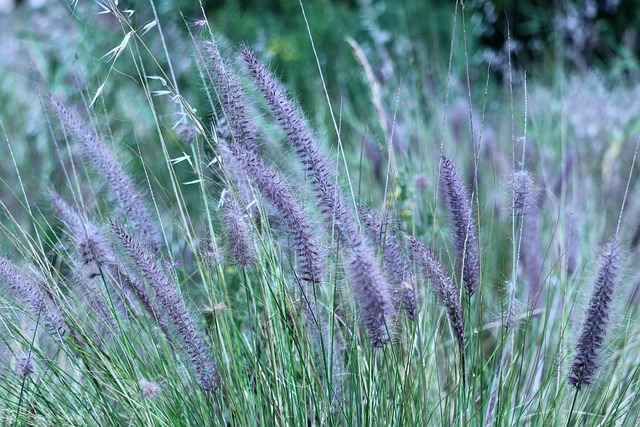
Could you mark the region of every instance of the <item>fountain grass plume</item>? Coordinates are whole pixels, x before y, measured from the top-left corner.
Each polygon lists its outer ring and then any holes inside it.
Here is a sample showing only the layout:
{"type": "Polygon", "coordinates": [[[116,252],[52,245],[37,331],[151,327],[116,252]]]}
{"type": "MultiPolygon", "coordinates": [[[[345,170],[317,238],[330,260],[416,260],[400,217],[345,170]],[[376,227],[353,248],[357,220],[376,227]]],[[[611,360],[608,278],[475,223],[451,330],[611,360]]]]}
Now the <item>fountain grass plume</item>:
{"type": "Polygon", "coordinates": [[[479,280],[479,272],[478,237],[470,198],[461,177],[452,160],[443,155],[441,159],[440,182],[441,192],[444,197],[446,207],[453,225],[454,243],[458,264],[462,269],[462,280],[470,295],[474,294],[477,288],[479,280]]]}
{"type": "Polygon", "coordinates": [[[218,44],[214,42],[206,42],[205,48],[211,67],[215,86],[217,93],[225,124],[228,124],[228,128],[232,141],[228,141],[230,146],[241,146],[248,151],[256,151],[259,145],[257,135],[257,129],[247,110],[246,94],[235,74],[230,70],[221,55],[218,44]]]}
{"type": "MultiPolygon", "coordinates": [[[[146,287],[124,264],[114,250],[112,245],[104,236],[102,232],[83,212],[75,210],[54,189],[48,189],[47,194],[51,203],[57,214],[65,225],[72,243],[79,253],[81,260],[72,263],[78,276],[75,281],[82,286],[90,286],[86,291],[90,293],[90,305],[97,295],[94,292],[96,286],[95,279],[108,281],[104,283],[114,283],[119,285],[121,292],[133,292],[138,301],[157,322],[164,333],[170,340],[170,329],[166,323],[165,316],[153,305],[153,300],[146,287]]],[[[100,312],[107,309],[101,305],[105,304],[94,300],[93,304],[97,304],[96,311],[100,312]]],[[[122,293],[118,292],[110,295],[120,297],[122,293]]]]}
{"type": "Polygon", "coordinates": [[[534,199],[532,192],[533,180],[530,173],[525,170],[521,170],[514,173],[512,179],[512,194],[513,196],[512,205],[513,216],[524,216],[531,210],[534,199]]]}
{"type": "Polygon", "coordinates": [[[361,208],[361,215],[369,238],[374,242],[374,245],[380,247],[383,254],[383,264],[386,277],[394,292],[396,302],[404,308],[410,320],[414,320],[416,312],[416,298],[413,280],[407,259],[404,255],[398,239],[393,234],[390,228],[384,224],[382,215],[372,209],[361,208]]]}
{"type": "Polygon", "coordinates": [[[242,268],[247,267],[253,264],[255,260],[255,252],[251,235],[251,229],[246,216],[242,207],[234,194],[226,193],[226,196],[222,202],[221,213],[226,235],[229,252],[232,260],[237,266],[242,268]]]}
{"type": "Polygon", "coordinates": [[[18,268],[12,262],[5,258],[0,256],[0,281],[5,283],[13,293],[23,300],[34,319],[40,319],[48,333],[57,340],[62,337],[71,330],[66,322],[63,314],[48,292],[44,289],[44,285],[39,280],[28,275],[18,268]]]}
{"type": "Polygon", "coordinates": [[[363,317],[364,324],[369,334],[373,347],[380,347],[388,343],[391,332],[391,320],[394,316],[395,312],[387,283],[377,266],[377,261],[370,247],[357,235],[350,243],[350,249],[347,253],[345,269],[347,276],[357,300],[363,317]]]}
{"type": "Polygon", "coordinates": [[[222,153],[228,153],[232,163],[241,169],[256,186],[262,195],[279,213],[286,225],[292,238],[294,250],[298,259],[299,276],[304,283],[319,283],[324,275],[321,257],[312,233],[310,223],[304,210],[285,181],[275,169],[269,166],[257,152],[257,139],[256,128],[252,119],[248,116],[243,98],[244,92],[235,75],[226,67],[216,44],[211,42],[207,47],[216,85],[226,120],[225,122],[233,139],[227,144],[218,140],[222,153]]]}
{"type": "Polygon", "coordinates": [[[124,172],[117,160],[94,130],[81,119],[77,113],[68,108],[58,99],[50,96],[49,103],[61,122],[76,142],[82,145],[84,156],[91,162],[95,169],[108,184],[113,195],[121,207],[142,241],[156,252],[161,248],[161,240],[160,235],[153,220],[133,182],[124,172]]]}
{"type": "Polygon", "coordinates": [[[329,225],[333,225],[334,221],[339,220],[343,225],[352,223],[347,214],[346,207],[336,184],[333,172],[335,168],[331,161],[322,153],[312,135],[296,105],[289,98],[285,90],[275,77],[254,55],[246,46],[242,45],[241,49],[248,68],[255,82],[274,114],[277,121],[286,134],[289,141],[302,163],[318,200],[318,205],[329,225]]]}
{"type": "Polygon", "coordinates": [[[218,375],[216,366],[213,360],[212,351],[197,328],[196,323],[189,311],[176,286],[160,266],[157,259],[142,245],[126,232],[124,228],[112,221],[111,226],[114,233],[118,238],[126,252],[143,276],[152,290],[156,301],[162,306],[182,342],[184,349],[195,372],[201,387],[204,391],[213,392],[217,390],[218,384],[218,375]]]}
{"type": "Polygon", "coordinates": [[[105,292],[101,290],[101,284],[106,283],[102,278],[100,270],[96,271],[92,265],[86,264],[80,259],[72,257],[70,261],[70,265],[72,269],[72,282],[74,282],[84,295],[87,302],[93,311],[99,317],[100,330],[106,330],[116,335],[120,335],[120,328],[115,317],[105,302],[103,296],[105,292]]]}
{"type": "Polygon", "coordinates": [[[600,256],[598,273],[594,285],[586,316],[576,348],[576,353],[568,377],[568,382],[578,390],[592,383],[597,369],[600,356],[600,351],[606,336],[612,307],[612,301],[621,264],[621,247],[618,239],[614,239],[605,245],[600,256]]]}
{"type": "Polygon", "coordinates": [[[355,296],[363,313],[364,321],[373,344],[377,346],[388,342],[386,323],[393,315],[394,311],[389,292],[389,287],[376,262],[372,250],[362,236],[357,219],[348,209],[337,183],[333,164],[321,151],[311,132],[306,125],[299,109],[289,98],[279,82],[253,54],[246,46],[241,46],[248,69],[279,124],[286,134],[289,141],[301,161],[317,200],[317,204],[325,219],[325,225],[330,233],[336,224],[339,231],[339,238],[345,248],[345,268],[355,296]]]}
{"type": "Polygon", "coordinates": [[[465,343],[464,334],[464,318],[459,293],[454,284],[452,279],[442,264],[430,248],[427,247],[410,235],[408,238],[413,252],[414,257],[420,267],[426,275],[431,285],[431,287],[445,309],[450,324],[459,346],[461,356],[464,361],[464,347],[465,343]]]}
{"type": "Polygon", "coordinates": [[[258,154],[238,146],[230,146],[229,151],[234,161],[255,184],[262,195],[276,210],[282,218],[290,234],[293,248],[296,254],[299,271],[298,274],[303,282],[312,283],[320,283],[324,275],[321,256],[317,247],[310,223],[303,207],[293,194],[290,188],[278,172],[266,164],[258,154]]]}

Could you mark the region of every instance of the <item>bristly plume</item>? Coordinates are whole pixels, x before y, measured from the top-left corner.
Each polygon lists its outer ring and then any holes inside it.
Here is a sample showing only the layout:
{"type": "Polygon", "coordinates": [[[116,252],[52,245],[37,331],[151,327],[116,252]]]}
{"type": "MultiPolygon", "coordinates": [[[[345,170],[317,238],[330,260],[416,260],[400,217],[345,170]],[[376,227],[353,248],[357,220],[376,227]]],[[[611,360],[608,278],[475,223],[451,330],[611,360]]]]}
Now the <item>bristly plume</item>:
{"type": "Polygon", "coordinates": [[[84,155],[93,165],[96,170],[108,184],[112,193],[143,242],[155,251],[159,250],[161,246],[161,239],[153,220],[143,201],[141,196],[130,179],[124,172],[116,159],[95,131],[90,127],[73,111],[69,109],[60,101],[54,97],[50,97],[49,102],[52,108],[65,128],[71,135],[74,140],[82,145],[84,155]]]}
{"type": "Polygon", "coordinates": [[[528,304],[536,308],[541,307],[545,299],[542,293],[544,284],[543,259],[541,220],[540,210],[544,200],[541,194],[532,196],[527,208],[526,217],[526,223],[523,228],[522,237],[522,244],[520,245],[519,260],[522,270],[522,277],[526,283],[528,289],[527,294],[528,304]]]}
{"type": "Polygon", "coordinates": [[[427,247],[410,235],[408,238],[412,248],[414,257],[418,264],[427,276],[433,290],[445,309],[448,318],[459,346],[461,356],[464,357],[464,321],[462,307],[458,291],[455,286],[453,281],[442,264],[438,259],[431,249],[427,247]]]}
{"type": "Polygon", "coordinates": [[[263,96],[271,108],[279,124],[285,132],[291,145],[301,160],[305,170],[308,175],[317,198],[319,206],[330,229],[336,220],[342,223],[342,226],[352,225],[353,221],[348,216],[338,188],[335,183],[334,168],[331,161],[321,152],[310,131],[305,124],[299,110],[288,97],[285,91],[277,80],[252,53],[244,44],[241,48],[248,68],[263,96]]]}
{"type": "Polygon", "coordinates": [[[106,304],[103,296],[105,293],[101,288],[103,283],[106,283],[102,278],[100,271],[93,270],[93,266],[85,264],[79,259],[75,257],[71,257],[72,276],[73,280],[84,295],[89,305],[93,311],[98,317],[98,322],[101,330],[106,330],[116,335],[120,335],[120,329],[114,315],[106,304]]]}
{"type": "Polygon", "coordinates": [[[309,283],[320,283],[323,277],[323,269],[321,257],[317,248],[310,223],[302,206],[295,197],[288,186],[277,171],[270,167],[255,153],[239,147],[229,147],[234,161],[256,185],[262,195],[278,212],[287,226],[293,242],[293,248],[298,258],[299,274],[302,281],[309,283]]]}
{"type": "Polygon", "coordinates": [[[251,235],[251,229],[246,215],[243,208],[238,201],[234,194],[227,193],[222,202],[221,213],[225,229],[230,256],[234,263],[239,267],[243,268],[252,265],[255,259],[255,252],[251,235]]]}
{"type": "Polygon", "coordinates": [[[615,291],[617,279],[621,264],[621,247],[618,240],[614,239],[604,246],[599,262],[599,268],[586,316],[576,348],[576,354],[568,378],[569,383],[578,389],[591,384],[598,366],[600,350],[604,342],[609,322],[613,295],[615,291]]]}
{"type": "Polygon", "coordinates": [[[383,219],[381,215],[372,209],[361,208],[361,215],[366,228],[367,234],[374,243],[374,245],[380,247],[383,253],[383,259],[385,275],[395,294],[396,298],[394,298],[404,309],[407,313],[409,319],[414,321],[416,312],[416,297],[413,280],[407,259],[404,255],[398,239],[394,236],[390,228],[383,224],[383,219]]]}
{"type": "Polygon", "coordinates": [[[525,170],[514,172],[512,180],[513,204],[512,208],[514,216],[525,216],[531,208],[532,198],[531,192],[532,190],[533,181],[529,172],[525,170]]]}
{"type": "Polygon", "coordinates": [[[454,244],[458,262],[462,269],[462,280],[470,295],[474,294],[477,288],[479,280],[479,274],[478,237],[470,198],[462,180],[452,160],[443,155],[441,159],[440,184],[447,208],[453,224],[454,244]]]}
{"type": "Polygon", "coordinates": [[[388,343],[389,339],[391,324],[394,314],[394,310],[392,300],[387,283],[377,267],[377,262],[371,249],[356,234],[356,238],[352,239],[345,266],[346,274],[363,315],[363,319],[373,346],[380,347],[388,343]]]}
{"type": "Polygon", "coordinates": [[[249,151],[255,151],[258,147],[257,129],[247,112],[245,93],[236,76],[228,68],[220,53],[217,43],[206,43],[207,54],[212,67],[214,82],[222,109],[222,116],[226,119],[223,123],[228,123],[232,141],[228,141],[230,146],[240,146],[249,151]]]}
{"type": "Polygon", "coordinates": [[[198,330],[195,322],[188,310],[185,303],[173,282],[158,264],[158,260],[132,237],[119,225],[112,222],[111,226],[114,233],[119,239],[128,255],[142,274],[152,290],[156,299],[166,312],[168,317],[174,326],[188,356],[190,364],[194,369],[201,387],[204,391],[211,392],[216,391],[218,384],[218,376],[216,366],[212,356],[212,351],[198,330]]]}
{"type": "Polygon", "coordinates": [[[36,319],[41,319],[45,327],[50,335],[57,339],[63,336],[70,330],[65,320],[64,315],[60,312],[59,308],[51,297],[43,288],[43,284],[39,283],[39,279],[33,278],[23,272],[8,260],[4,257],[0,257],[0,281],[4,282],[13,292],[25,302],[32,315],[36,319]]]}
{"type": "Polygon", "coordinates": [[[64,223],[73,244],[80,253],[81,262],[76,263],[76,271],[81,277],[79,279],[90,284],[100,275],[100,280],[106,279],[110,282],[116,284],[120,287],[117,293],[111,295],[119,298],[124,293],[133,293],[142,306],[156,319],[163,332],[170,340],[169,329],[162,314],[153,306],[152,299],[143,283],[123,264],[113,249],[112,245],[107,241],[102,232],[85,214],[74,209],[56,192],[50,188],[47,193],[50,200],[59,217],[64,223]]]}
{"type": "Polygon", "coordinates": [[[505,306],[503,314],[503,324],[505,328],[511,329],[515,328],[518,322],[519,306],[518,301],[516,297],[516,282],[510,279],[505,285],[505,291],[506,297],[505,306]]]}
{"type": "Polygon", "coordinates": [[[372,251],[359,230],[359,225],[353,214],[348,210],[338,186],[334,172],[335,166],[321,151],[305,123],[299,110],[288,97],[285,91],[274,76],[260,63],[246,46],[241,46],[246,64],[256,83],[288,138],[291,145],[300,159],[311,183],[319,207],[324,217],[327,230],[332,233],[334,225],[338,226],[340,239],[347,252],[345,268],[351,281],[355,296],[364,312],[365,322],[374,345],[381,345],[388,340],[381,326],[393,316],[393,306],[390,302],[388,285],[379,269],[372,251]],[[372,309],[368,314],[365,307],[372,309]]]}
{"type": "Polygon", "coordinates": [[[140,393],[143,397],[152,398],[158,395],[161,390],[160,386],[156,383],[148,380],[142,377],[139,382],[140,393]]]}
{"type": "Polygon", "coordinates": [[[36,370],[31,351],[26,354],[19,355],[16,361],[16,369],[15,367],[16,372],[21,378],[25,378],[36,372],[36,370]]]}

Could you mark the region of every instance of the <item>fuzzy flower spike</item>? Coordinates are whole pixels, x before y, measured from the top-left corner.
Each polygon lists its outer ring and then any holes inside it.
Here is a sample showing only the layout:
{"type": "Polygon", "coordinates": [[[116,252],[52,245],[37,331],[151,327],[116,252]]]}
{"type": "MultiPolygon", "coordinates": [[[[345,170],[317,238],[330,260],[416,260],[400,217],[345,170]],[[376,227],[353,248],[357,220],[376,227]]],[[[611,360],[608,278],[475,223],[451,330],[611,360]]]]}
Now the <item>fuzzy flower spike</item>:
{"type": "Polygon", "coordinates": [[[591,384],[598,366],[599,354],[605,338],[611,312],[612,298],[614,293],[621,264],[621,246],[616,238],[605,245],[600,257],[598,274],[593,289],[586,316],[576,348],[576,354],[568,376],[569,383],[578,389],[591,384]]]}
{"type": "Polygon", "coordinates": [[[473,215],[470,198],[461,178],[452,160],[443,155],[441,161],[440,183],[445,202],[446,208],[450,216],[454,230],[454,246],[458,262],[462,269],[462,280],[470,295],[475,294],[479,281],[479,272],[478,239],[476,226],[473,215]]]}

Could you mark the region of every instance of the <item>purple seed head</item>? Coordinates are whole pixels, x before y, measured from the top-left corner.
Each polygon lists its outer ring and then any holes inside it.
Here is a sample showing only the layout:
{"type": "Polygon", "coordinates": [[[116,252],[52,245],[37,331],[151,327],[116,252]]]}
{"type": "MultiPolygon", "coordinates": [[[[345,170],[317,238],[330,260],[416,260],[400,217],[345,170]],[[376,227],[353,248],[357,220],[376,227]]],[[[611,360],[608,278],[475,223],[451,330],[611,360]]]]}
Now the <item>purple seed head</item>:
{"type": "Polygon", "coordinates": [[[57,338],[64,336],[70,330],[61,311],[49,294],[44,290],[43,285],[40,280],[31,277],[19,269],[12,263],[4,257],[0,257],[0,282],[4,282],[6,286],[24,301],[32,315],[36,319],[40,319],[51,336],[57,338]]]}
{"type": "Polygon", "coordinates": [[[211,392],[216,391],[218,384],[218,378],[217,369],[212,358],[212,351],[198,330],[195,321],[192,317],[174,283],[160,266],[157,259],[119,225],[111,222],[113,232],[117,236],[126,252],[149,285],[156,300],[163,308],[182,342],[183,347],[196,374],[201,387],[204,391],[211,392]]]}
{"type": "Polygon", "coordinates": [[[242,268],[250,266],[254,263],[255,257],[255,253],[253,243],[251,236],[251,229],[243,209],[234,194],[227,193],[221,208],[222,219],[224,224],[229,248],[229,252],[233,261],[237,266],[242,268]]]}
{"type": "Polygon", "coordinates": [[[293,248],[298,259],[299,275],[302,281],[309,283],[319,283],[323,277],[323,269],[321,257],[313,234],[311,226],[304,209],[293,194],[290,188],[278,172],[267,165],[256,153],[245,150],[240,147],[231,147],[230,152],[235,162],[255,184],[264,198],[275,208],[285,223],[290,234],[293,248]]]}
{"type": "Polygon", "coordinates": [[[113,195],[143,242],[156,251],[160,249],[161,239],[153,220],[144,203],[141,196],[130,179],[124,172],[116,159],[95,131],[91,128],[73,111],[69,109],[60,101],[54,97],[50,97],[49,102],[51,107],[61,122],[76,142],[82,145],[84,156],[91,162],[95,169],[108,184],[113,195]]]}
{"type": "Polygon", "coordinates": [[[425,274],[431,285],[431,287],[445,309],[448,319],[457,341],[462,355],[465,342],[464,337],[464,319],[459,294],[451,278],[442,264],[430,248],[427,247],[413,237],[409,236],[409,242],[412,248],[414,257],[419,266],[425,274]]]}
{"type": "Polygon", "coordinates": [[[224,123],[228,124],[228,128],[231,138],[228,145],[242,147],[248,151],[256,151],[258,147],[257,129],[247,110],[248,101],[247,103],[245,93],[237,78],[225,62],[222,57],[217,43],[207,43],[206,48],[208,59],[210,63],[218,98],[224,119],[224,123]]]}
{"type": "Polygon", "coordinates": [[[17,359],[16,364],[16,372],[21,378],[25,378],[31,375],[36,372],[36,368],[33,360],[31,352],[27,354],[20,355],[17,359]]]}
{"type": "Polygon", "coordinates": [[[345,268],[355,296],[363,313],[365,324],[374,345],[378,346],[388,342],[387,332],[385,324],[392,318],[394,313],[387,282],[377,266],[373,252],[359,231],[359,225],[354,215],[349,211],[338,186],[334,172],[336,165],[321,152],[299,109],[289,98],[281,84],[260,62],[246,46],[242,46],[242,52],[248,69],[279,124],[286,134],[289,142],[301,161],[315,194],[317,203],[324,217],[326,227],[330,233],[336,224],[339,231],[339,238],[345,250],[345,268]]]}
{"type": "Polygon", "coordinates": [[[458,262],[462,269],[462,279],[470,295],[474,294],[478,286],[480,269],[479,264],[477,231],[472,211],[470,198],[463,182],[455,166],[451,160],[443,155],[441,163],[440,182],[446,207],[453,225],[454,239],[454,245],[458,262]]]}
{"type": "Polygon", "coordinates": [[[156,396],[160,393],[161,389],[159,385],[155,382],[149,381],[142,377],[139,382],[140,394],[144,397],[148,398],[152,398],[156,396]]]}
{"type": "Polygon", "coordinates": [[[393,234],[390,227],[387,227],[383,222],[382,216],[373,210],[362,208],[361,213],[366,230],[366,233],[374,245],[381,248],[383,255],[383,262],[385,275],[396,297],[397,305],[401,305],[407,313],[410,320],[415,320],[416,303],[416,299],[413,282],[408,262],[397,239],[393,234]]]}
{"type": "Polygon", "coordinates": [[[512,180],[512,192],[513,196],[512,207],[513,214],[516,216],[525,216],[532,206],[532,191],[533,181],[529,172],[525,170],[514,172],[512,180]]]}
{"type": "Polygon", "coordinates": [[[611,313],[612,301],[621,264],[621,248],[619,241],[615,239],[605,245],[600,256],[598,272],[582,329],[576,348],[576,354],[568,376],[569,383],[578,389],[591,384],[598,366],[600,351],[605,339],[611,313]]]}
{"type": "Polygon", "coordinates": [[[370,247],[357,235],[352,241],[348,250],[345,268],[348,279],[363,316],[365,326],[374,347],[381,347],[389,342],[391,322],[395,313],[388,285],[378,268],[376,259],[370,247]]]}
{"type": "Polygon", "coordinates": [[[335,221],[341,222],[342,227],[348,226],[353,227],[353,219],[348,214],[334,175],[335,165],[321,151],[307,126],[298,108],[289,98],[285,90],[278,81],[244,44],[241,49],[248,68],[256,84],[266,100],[279,124],[286,134],[291,145],[300,159],[310,181],[328,228],[332,227],[335,221]]]}

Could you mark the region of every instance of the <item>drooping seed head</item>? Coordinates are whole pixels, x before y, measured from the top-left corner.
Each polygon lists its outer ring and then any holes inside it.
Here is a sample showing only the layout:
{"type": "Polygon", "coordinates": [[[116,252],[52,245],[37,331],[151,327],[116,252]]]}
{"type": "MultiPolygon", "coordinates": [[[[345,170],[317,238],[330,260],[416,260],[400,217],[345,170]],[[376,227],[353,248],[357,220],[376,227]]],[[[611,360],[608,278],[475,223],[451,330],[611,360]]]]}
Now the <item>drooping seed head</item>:
{"type": "Polygon", "coordinates": [[[450,324],[462,354],[465,342],[464,335],[464,319],[459,294],[451,278],[445,268],[430,248],[427,247],[412,236],[408,236],[409,242],[412,248],[414,257],[419,266],[426,275],[433,290],[446,312],[450,324]]]}

